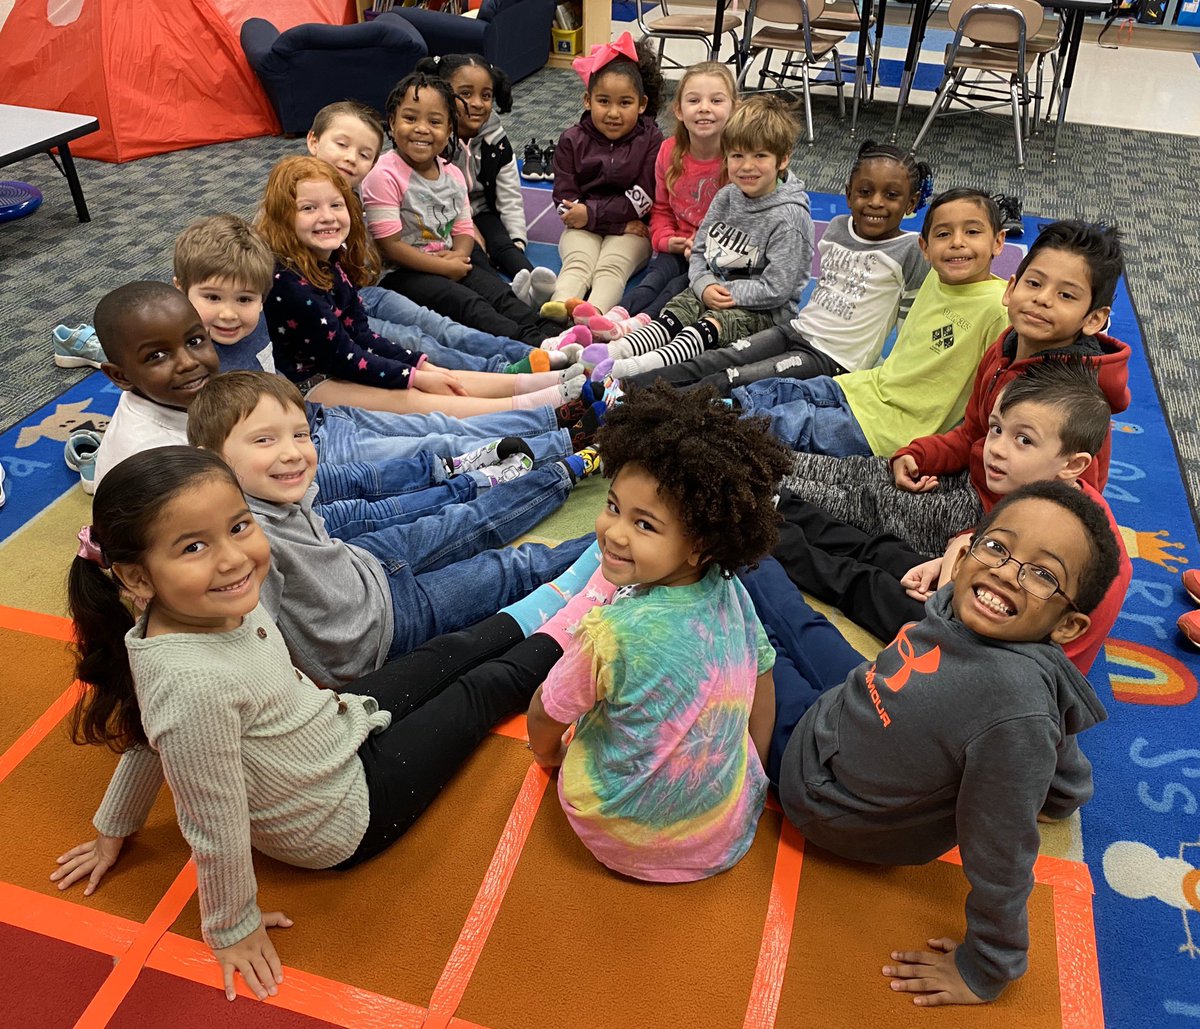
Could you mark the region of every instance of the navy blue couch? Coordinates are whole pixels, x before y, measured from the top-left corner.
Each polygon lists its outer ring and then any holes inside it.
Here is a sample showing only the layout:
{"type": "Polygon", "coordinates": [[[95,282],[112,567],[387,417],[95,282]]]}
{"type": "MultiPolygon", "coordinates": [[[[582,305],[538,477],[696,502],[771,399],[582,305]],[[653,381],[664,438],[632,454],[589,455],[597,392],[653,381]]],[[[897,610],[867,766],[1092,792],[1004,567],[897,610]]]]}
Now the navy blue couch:
{"type": "Polygon", "coordinates": [[[421,34],[430,55],[439,56],[455,53],[474,53],[483,55],[488,62],[504,70],[514,82],[531,75],[546,65],[550,53],[552,24],[556,0],[484,0],[476,18],[466,18],[418,8],[395,8],[392,13],[405,20],[421,34]]]}
{"type": "Polygon", "coordinates": [[[258,17],[247,20],[242,26],[240,40],[249,63],[260,80],[285,133],[307,133],[316,112],[328,103],[348,99],[358,100],[383,112],[387,95],[398,80],[413,70],[417,62],[427,54],[426,44],[416,30],[401,18],[385,15],[366,23],[347,25],[303,24],[281,33],[270,23],[258,17]]]}

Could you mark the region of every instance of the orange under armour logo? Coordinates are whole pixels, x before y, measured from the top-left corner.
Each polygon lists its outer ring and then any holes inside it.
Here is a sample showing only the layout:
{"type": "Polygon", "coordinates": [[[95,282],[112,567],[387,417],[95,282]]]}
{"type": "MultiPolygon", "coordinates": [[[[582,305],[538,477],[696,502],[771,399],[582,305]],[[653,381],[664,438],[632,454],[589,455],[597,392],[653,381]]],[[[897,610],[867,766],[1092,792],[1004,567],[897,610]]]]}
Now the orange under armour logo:
{"type": "Polygon", "coordinates": [[[913,673],[930,674],[937,671],[940,664],[940,647],[935,645],[932,649],[917,657],[906,632],[913,623],[909,623],[900,630],[893,642],[903,661],[902,667],[894,674],[883,679],[886,686],[893,692],[899,692],[907,683],[913,673]]]}

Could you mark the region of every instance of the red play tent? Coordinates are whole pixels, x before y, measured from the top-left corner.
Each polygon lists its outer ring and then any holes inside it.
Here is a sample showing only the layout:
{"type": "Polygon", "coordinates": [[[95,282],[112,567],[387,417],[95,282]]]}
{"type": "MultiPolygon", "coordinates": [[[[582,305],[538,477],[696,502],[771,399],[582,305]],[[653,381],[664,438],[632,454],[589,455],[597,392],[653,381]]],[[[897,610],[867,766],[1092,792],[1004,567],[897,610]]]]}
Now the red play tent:
{"type": "Polygon", "coordinates": [[[263,91],[246,62],[238,41],[241,24],[250,17],[264,17],[282,30],[303,23],[345,24],[355,18],[354,0],[180,0],[17,0],[0,28],[0,103],[96,115],[101,130],[72,143],[73,154],[119,162],[173,150],[278,132],[278,124],[263,91]]]}

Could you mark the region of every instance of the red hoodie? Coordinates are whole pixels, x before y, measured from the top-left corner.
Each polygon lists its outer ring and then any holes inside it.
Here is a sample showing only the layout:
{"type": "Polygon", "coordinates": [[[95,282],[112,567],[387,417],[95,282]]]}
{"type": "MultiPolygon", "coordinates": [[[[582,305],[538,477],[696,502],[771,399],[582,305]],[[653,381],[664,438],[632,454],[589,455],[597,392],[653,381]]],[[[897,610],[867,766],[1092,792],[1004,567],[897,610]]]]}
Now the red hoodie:
{"type": "MultiPolygon", "coordinates": [[[[1032,362],[1060,356],[1077,355],[1091,358],[1098,371],[1099,384],[1114,414],[1124,411],[1129,405],[1128,372],[1129,346],[1123,342],[1101,333],[1080,340],[1069,346],[1046,351],[1025,360],[1014,361],[1017,344],[1015,330],[1008,328],[983,355],[962,422],[948,432],[919,438],[893,455],[892,462],[904,455],[913,455],[918,465],[916,476],[926,475],[945,476],[966,470],[986,512],[1001,499],[987,488],[983,460],[983,449],[989,418],[997,396],[1005,386],[1032,362]]],[[[1111,431],[1102,448],[1080,479],[1101,493],[1107,481],[1111,447],[1111,431]]]]}

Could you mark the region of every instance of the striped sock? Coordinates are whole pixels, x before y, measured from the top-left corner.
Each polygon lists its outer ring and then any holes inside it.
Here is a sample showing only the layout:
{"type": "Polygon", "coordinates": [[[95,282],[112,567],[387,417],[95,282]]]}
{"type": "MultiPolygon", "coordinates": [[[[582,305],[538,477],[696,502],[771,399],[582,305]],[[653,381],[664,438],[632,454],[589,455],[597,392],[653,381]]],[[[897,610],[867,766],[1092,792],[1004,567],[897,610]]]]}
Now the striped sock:
{"type": "Polygon", "coordinates": [[[719,328],[706,318],[683,329],[673,337],[669,343],[659,349],[663,366],[681,363],[719,345],[719,328]]]}

